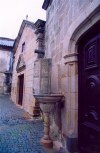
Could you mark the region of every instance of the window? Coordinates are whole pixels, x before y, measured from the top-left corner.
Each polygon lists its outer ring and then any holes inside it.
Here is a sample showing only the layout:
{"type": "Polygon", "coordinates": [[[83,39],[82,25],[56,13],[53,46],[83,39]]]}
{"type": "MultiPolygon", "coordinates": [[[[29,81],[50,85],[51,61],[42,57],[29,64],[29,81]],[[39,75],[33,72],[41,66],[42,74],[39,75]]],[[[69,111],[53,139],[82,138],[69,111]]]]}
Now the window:
{"type": "Polygon", "coordinates": [[[22,53],[25,49],[25,41],[22,45],[22,53]]]}

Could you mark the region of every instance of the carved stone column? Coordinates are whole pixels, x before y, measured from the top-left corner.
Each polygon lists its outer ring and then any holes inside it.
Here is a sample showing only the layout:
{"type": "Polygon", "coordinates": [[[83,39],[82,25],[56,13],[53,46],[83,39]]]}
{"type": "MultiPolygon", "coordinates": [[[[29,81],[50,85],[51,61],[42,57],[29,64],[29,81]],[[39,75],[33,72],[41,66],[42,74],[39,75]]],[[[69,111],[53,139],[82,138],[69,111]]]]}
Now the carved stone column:
{"type": "MultiPolygon", "coordinates": [[[[44,48],[44,42],[45,28],[45,21],[38,19],[35,24],[36,28],[35,34],[37,35],[37,39],[36,40],[38,44],[38,48],[36,50],[35,48],[35,53],[39,54],[38,55],[37,59],[43,58],[45,53],[44,48]]],[[[33,109],[33,116],[36,117],[40,116],[40,107],[38,102],[36,101],[35,100],[35,105],[33,109]]]]}
{"type": "Polygon", "coordinates": [[[50,114],[46,112],[44,115],[45,119],[44,117],[44,135],[42,139],[41,138],[41,143],[44,147],[48,148],[52,148],[53,146],[53,142],[50,137],[49,132],[50,134],[50,114]]]}
{"type": "Polygon", "coordinates": [[[36,40],[38,44],[38,48],[36,50],[35,48],[35,53],[39,54],[38,55],[38,58],[43,58],[44,56],[44,52],[45,54],[44,49],[44,42],[45,28],[45,21],[38,19],[35,24],[36,28],[35,34],[37,35],[37,39],[36,40]]]}
{"type": "Polygon", "coordinates": [[[67,64],[68,72],[67,70],[68,77],[67,75],[68,83],[68,89],[67,98],[68,96],[67,100],[67,104],[70,104],[68,108],[67,106],[66,112],[67,110],[67,138],[66,136],[67,144],[67,148],[69,152],[77,152],[78,148],[78,62],[77,64],[78,60],[77,53],[71,53],[69,54],[64,57],[65,59],[65,64],[67,64]]]}

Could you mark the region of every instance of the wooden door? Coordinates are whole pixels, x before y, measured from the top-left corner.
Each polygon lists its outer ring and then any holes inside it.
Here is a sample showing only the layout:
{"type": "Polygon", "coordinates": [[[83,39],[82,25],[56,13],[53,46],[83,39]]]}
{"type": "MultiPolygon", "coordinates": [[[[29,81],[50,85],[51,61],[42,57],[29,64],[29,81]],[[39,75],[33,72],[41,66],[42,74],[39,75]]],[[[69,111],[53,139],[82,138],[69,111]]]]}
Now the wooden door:
{"type": "Polygon", "coordinates": [[[18,93],[19,91],[18,96],[18,104],[21,105],[22,105],[23,99],[23,91],[24,79],[24,75],[22,75],[18,77],[19,82],[18,80],[19,84],[19,90],[18,93]]]}
{"type": "Polygon", "coordinates": [[[79,120],[78,124],[79,124],[78,128],[79,134],[79,153],[100,153],[100,22],[86,34],[85,35],[82,40],[79,44],[79,68],[79,112],[78,116],[79,120]]]}

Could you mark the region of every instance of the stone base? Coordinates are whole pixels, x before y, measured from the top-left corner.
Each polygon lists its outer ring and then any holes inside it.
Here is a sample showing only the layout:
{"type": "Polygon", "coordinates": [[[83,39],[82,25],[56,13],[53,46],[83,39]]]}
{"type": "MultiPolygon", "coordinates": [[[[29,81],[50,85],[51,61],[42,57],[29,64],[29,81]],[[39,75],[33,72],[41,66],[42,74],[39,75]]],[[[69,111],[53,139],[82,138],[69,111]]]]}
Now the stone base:
{"type": "Polygon", "coordinates": [[[40,107],[38,102],[36,100],[35,102],[35,106],[33,108],[33,117],[40,117],[40,107]]]}
{"type": "Polygon", "coordinates": [[[33,117],[40,117],[40,107],[36,107],[36,105],[33,109],[33,117]]]}
{"type": "Polygon", "coordinates": [[[42,143],[43,147],[48,148],[53,148],[53,141],[51,140],[47,140],[42,138],[41,141],[41,145],[42,143]]]}

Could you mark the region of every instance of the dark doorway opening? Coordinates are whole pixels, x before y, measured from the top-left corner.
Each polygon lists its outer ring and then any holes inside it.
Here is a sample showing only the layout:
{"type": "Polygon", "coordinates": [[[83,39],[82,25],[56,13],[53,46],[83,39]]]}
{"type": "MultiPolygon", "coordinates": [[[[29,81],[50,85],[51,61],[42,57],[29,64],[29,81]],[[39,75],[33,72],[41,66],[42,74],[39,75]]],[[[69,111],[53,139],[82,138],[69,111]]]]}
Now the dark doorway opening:
{"type": "Polygon", "coordinates": [[[90,29],[85,33],[79,41],[78,46],[78,61],[79,81],[79,99],[78,118],[78,134],[79,142],[78,140],[79,148],[79,153],[100,153],[100,21],[99,21],[90,29]]]}
{"type": "Polygon", "coordinates": [[[18,93],[18,104],[21,105],[22,105],[23,99],[23,93],[24,79],[24,73],[22,76],[21,74],[18,78],[18,84],[19,88],[18,93]]]}

